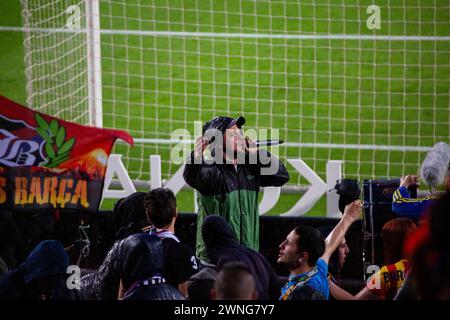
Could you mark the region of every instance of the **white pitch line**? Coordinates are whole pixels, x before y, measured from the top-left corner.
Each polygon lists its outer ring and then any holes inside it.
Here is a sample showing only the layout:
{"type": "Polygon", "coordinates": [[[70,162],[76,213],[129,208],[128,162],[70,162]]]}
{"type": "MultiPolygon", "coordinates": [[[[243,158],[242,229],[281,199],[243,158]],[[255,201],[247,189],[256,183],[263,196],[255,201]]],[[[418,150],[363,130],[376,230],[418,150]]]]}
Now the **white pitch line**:
{"type": "MultiPolygon", "coordinates": [[[[245,33],[223,33],[201,32],[162,31],[127,30],[100,29],[101,34],[114,35],[130,35],[153,36],[180,37],[196,37],[219,38],[240,38],[263,39],[285,39],[308,40],[371,40],[394,41],[450,41],[450,36],[410,36],[384,35],[332,34],[267,34],[245,33]]],[[[29,32],[67,33],[85,33],[86,29],[45,28],[30,28],[6,26],[0,26],[0,31],[29,32]]]]}
{"type": "MultiPolygon", "coordinates": [[[[351,144],[340,144],[318,143],[308,143],[290,142],[286,142],[281,145],[282,146],[298,148],[302,147],[311,148],[339,149],[373,150],[398,151],[426,152],[430,151],[433,147],[413,146],[406,146],[384,145],[351,144]]],[[[187,144],[192,145],[194,142],[194,140],[161,139],[135,138],[134,142],[141,144],[187,144]]]]}

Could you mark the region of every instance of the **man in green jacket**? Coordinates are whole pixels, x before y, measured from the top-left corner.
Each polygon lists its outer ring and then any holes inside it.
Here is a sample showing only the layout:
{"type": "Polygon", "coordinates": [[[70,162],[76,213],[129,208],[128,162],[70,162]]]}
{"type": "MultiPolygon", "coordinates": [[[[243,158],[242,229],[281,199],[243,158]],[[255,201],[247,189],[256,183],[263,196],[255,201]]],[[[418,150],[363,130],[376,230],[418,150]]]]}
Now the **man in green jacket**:
{"type": "Polygon", "coordinates": [[[200,195],[198,199],[199,209],[197,220],[197,231],[196,254],[204,265],[210,262],[206,253],[201,233],[201,226],[204,218],[208,215],[222,215],[230,225],[238,241],[242,244],[254,250],[259,250],[259,220],[258,195],[260,187],[273,186],[283,186],[289,179],[289,175],[284,165],[274,156],[267,151],[252,146],[252,141],[243,136],[242,127],[246,120],[242,117],[234,118],[224,117],[217,117],[205,123],[203,130],[203,136],[197,139],[194,150],[191,154],[190,161],[186,164],[183,175],[186,183],[198,191],[200,195]],[[213,159],[205,159],[204,152],[209,145],[213,159]]]}

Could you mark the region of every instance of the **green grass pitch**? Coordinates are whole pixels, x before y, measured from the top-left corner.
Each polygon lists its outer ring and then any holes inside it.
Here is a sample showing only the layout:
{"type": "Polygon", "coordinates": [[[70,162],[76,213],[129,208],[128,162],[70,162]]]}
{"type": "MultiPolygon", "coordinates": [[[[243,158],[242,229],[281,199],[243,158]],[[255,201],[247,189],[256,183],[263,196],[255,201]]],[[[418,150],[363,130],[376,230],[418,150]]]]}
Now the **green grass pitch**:
{"type": "MultiPolygon", "coordinates": [[[[125,129],[136,138],[153,138],[168,139],[172,131],[179,128],[191,128],[194,120],[206,121],[216,115],[244,115],[250,128],[280,128],[280,138],[291,142],[407,146],[430,146],[439,141],[449,141],[450,131],[449,101],[450,41],[405,40],[224,38],[121,35],[102,34],[102,67],[104,126],[125,129]]],[[[424,1],[414,0],[403,2],[376,1],[381,9],[381,30],[369,30],[366,26],[366,9],[373,1],[190,1],[128,0],[126,6],[115,0],[112,5],[101,1],[101,14],[117,17],[101,20],[102,29],[228,33],[331,34],[424,37],[450,35],[448,1],[424,1]],[[153,5],[156,10],[141,6],[141,13],[137,9],[136,3],[153,5]]],[[[418,152],[324,148],[281,148],[282,157],[301,158],[323,178],[327,159],[345,160],[344,175],[348,177],[369,178],[396,177],[417,170],[426,153],[418,152]]],[[[0,93],[22,104],[26,101],[22,32],[0,31],[0,93]]],[[[130,157],[143,160],[126,160],[125,164],[132,177],[149,180],[148,155],[160,154],[163,161],[163,177],[168,178],[178,167],[169,163],[169,146],[138,145],[132,150],[121,144],[117,144],[114,153],[129,153],[130,157]]],[[[0,26],[21,26],[20,2],[12,0],[5,0],[0,3],[0,26]]],[[[280,201],[270,214],[285,212],[299,199],[299,195],[282,194],[280,201]]],[[[183,191],[177,195],[180,211],[193,212],[193,192],[183,191]]],[[[325,216],[326,201],[322,199],[307,215],[325,216]]],[[[294,184],[307,183],[288,166],[294,184]]],[[[110,208],[113,200],[104,201],[103,208],[110,208]]]]}

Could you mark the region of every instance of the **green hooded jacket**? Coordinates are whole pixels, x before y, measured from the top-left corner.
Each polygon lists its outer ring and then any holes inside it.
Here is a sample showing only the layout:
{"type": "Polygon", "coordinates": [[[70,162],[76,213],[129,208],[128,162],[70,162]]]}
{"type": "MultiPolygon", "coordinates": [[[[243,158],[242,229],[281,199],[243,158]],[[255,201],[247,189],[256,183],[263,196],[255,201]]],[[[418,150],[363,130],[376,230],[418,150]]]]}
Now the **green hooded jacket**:
{"type": "Polygon", "coordinates": [[[201,226],[204,218],[209,215],[222,215],[230,225],[237,240],[244,245],[255,250],[259,250],[259,220],[258,195],[260,187],[273,186],[283,186],[289,179],[289,175],[282,162],[265,150],[259,150],[259,154],[256,164],[238,164],[235,168],[234,164],[208,164],[204,161],[200,164],[194,164],[194,152],[192,152],[190,163],[186,164],[183,175],[186,183],[199,192],[198,203],[199,210],[197,219],[196,250],[197,257],[205,262],[209,262],[201,234],[201,226]],[[266,164],[261,164],[260,158],[264,154],[271,161],[266,164]],[[270,173],[261,174],[262,167],[270,173]]]}

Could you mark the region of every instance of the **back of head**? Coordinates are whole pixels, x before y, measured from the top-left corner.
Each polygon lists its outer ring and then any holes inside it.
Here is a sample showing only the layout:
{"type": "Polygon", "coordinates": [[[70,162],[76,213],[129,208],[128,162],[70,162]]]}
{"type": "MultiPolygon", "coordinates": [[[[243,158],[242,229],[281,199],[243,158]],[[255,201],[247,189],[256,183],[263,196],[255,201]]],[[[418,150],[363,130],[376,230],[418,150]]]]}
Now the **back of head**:
{"type": "Polygon", "coordinates": [[[217,276],[215,287],[215,296],[216,300],[252,300],[256,299],[256,290],[255,281],[252,275],[244,264],[237,262],[231,262],[224,266],[217,276]]]}
{"type": "Polygon", "coordinates": [[[113,209],[113,222],[116,234],[115,238],[116,240],[125,238],[130,235],[141,231],[142,228],[149,224],[144,206],[144,200],[145,192],[136,192],[126,197],[121,199],[116,202],[113,209]]]}
{"type": "Polygon", "coordinates": [[[235,248],[239,248],[240,246],[237,242],[230,226],[226,220],[222,216],[216,215],[211,215],[206,217],[203,221],[201,228],[201,232],[207,254],[210,259],[212,263],[216,264],[220,256],[225,250],[235,248]]]}
{"type": "Polygon", "coordinates": [[[165,188],[159,188],[149,191],[145,196],[144,203],[145,209],[147,213],[148,218],[153,225],[158,228],[162,228],[170,225],[173,219],[177,215],[176,206],[177,206],[176,199],[174,194],[171,189],[165,188]]]}
{"type": "Polygon", "coordinates": [[[214,287],[217,275],[217,271],[213,268],[207,267],[192,276],[188,281],[188,300],[201,301],[210,300],[212,299],[211,295],[211,291],[214,287]]]}
{"type": "Polygon", "coordinates": [[[24,293],[24,298],[33,300],[37,299],[54,300],[61,300],[76,299],[75,291],[67,289],[67,270],[69,263],[69,259],[61,243],[54,240],[47,240],[39,243],[27,258],[24,264],[25,269],[24,276],[24,282],[26,286],[24,293]]]}
{"type": "Polygon", "coordinates": [[[125,291],[135,282],[145,280],[163,271],[164,262],[163,259],[163,247],[161,239],[159,237],[146,234],[134,234],[121,241],[120,258],[119,264],[120,270],[120,275],[125,291]]]}
{"type": "Polygon", "coordinates": [[[69,259],[62,244],[55,240],[46,240],[39,243],[31,253],[30,253],[25,262],[25,274],[24,279],[26,284],[38,278],[60,275],[65,275],[69,264],[69,259]]]}
{"type": "Polygon", "coordinates": [[[416,230],[416,225],[411,219],[407,218],[397,218],[389,221],[383,226],[381,233],[381,237],[383,241],[385,258],[385,263],[388,265],[395,263],[404,258],[403,251],[404,243],[409,233],[416,230]]]}
{"type": "Polygon", "coordinates": [[[304,252],[308,253],[308,265],[312,267],[316,264],[319,257],[322,256],[325,250],[325,242],[323,237],[320,231],[314,228],[307,226],[296,226],[295,231],[296,235],[298,235],[297,247],[299,252],[304,252]]]}

